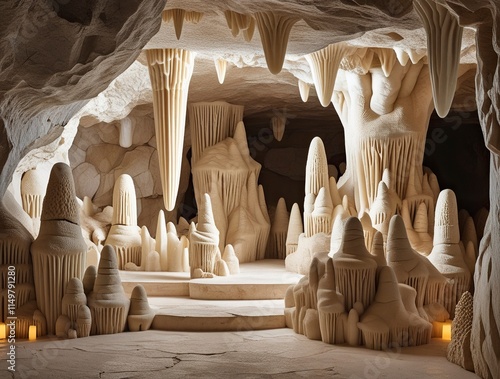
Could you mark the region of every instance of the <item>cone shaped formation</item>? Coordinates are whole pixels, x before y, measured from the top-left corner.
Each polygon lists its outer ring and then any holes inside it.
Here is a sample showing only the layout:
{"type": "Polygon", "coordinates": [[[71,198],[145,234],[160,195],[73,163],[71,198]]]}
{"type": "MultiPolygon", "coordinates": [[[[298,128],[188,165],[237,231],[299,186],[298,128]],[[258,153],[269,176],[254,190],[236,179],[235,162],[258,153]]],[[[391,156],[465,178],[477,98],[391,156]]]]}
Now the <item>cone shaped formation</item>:
{"type": "Polygon", "coordinates": [[[21,188],[22,206],[26,213],[32,218],[38,218],[41,216],[43,199],[44,199],[46,189],[44,172],[41,170],[32,169],[24,173],[21,182],[21,188]]]}
{"type": "Polygon", "coordinates": [[[228,244],[225,248],[223,253],[222,258],[226,263],[230,274],[235,275],[240,273],[239,262],[232,245],[228,244]]]}
{"type": "Polygon", "coordinates": [[[442,5],[430,0],[415,0],[414,6],[424,25],[427,36],[427,47],[429,59],[429,70],[431,79],[434,104],[437,114],[442,118],[447,115],[451,107],[455,93],[460,58],[463,29],[459,24],[458,18],[442,5]]]}
{"type": "Polygon", "coordinates": [[[455,311],[455,317],[452,323],[452,338],[447,350],[447,356],[448,360],[458,365],[469,371],[474,371],[474,367],[470,341],[471,341],[471,336],[473,317],[473,298],[469,291],[463,293],[460,300],[457,304],[455,311]]]}
{"type": "Polygon", "coordinates": [[[177,196],[181,170],[188,90],[190,80],[193,72],[195,53],[180,49],[146,49],[150,78],[153,90],[153,99],[156,139],[159,158],[160,174],[162,184],[165,208],[169,211],[173,210],[177,196]]]}
{"type": "Polygon", "coordinates": [[[273,132],[274,137],[277,141],[281,141],[284,135],[287,121],[286,117],[282,116],[275,116],[271,118],[271,125],[273,132]]]}
{"type": "Polygon", "coordinates": [[[280,198],[277,205],[270,233],[269,246],[269,257],[277,259],[284,259],[286,256],[286,244],[287,232],[289,221],[289,217],[285,200],[284,198],[280,198]]]}
{"type": "Polygon", "coordinates": [[[88,297],[88,305],[92,314],[92,334],[110,334],[123,332],[126,326],[128,312],[130,305],[130,301],[125,294],[122,286],[117,264],[116,254],[110,245],[105,245],[102,251],[96,278],[94,284],[93,290],[88,297]]]}
{"type": "Polygon", "coordinates": [[[377,350],[381,350],[390,346],[390,344],[397,344],[397,346],[404,346],[419,345],[429,343],[431,335],[432,325],[426,321],[408,312],[404,306],[400,293],[397,280],[393,270],[388,265],[380,269],[378,286],[376,295],[373,302],[366,310],[362,316],[358,325],[361,330],[366,347],[377,350]]]}
{"type": "Polygon", "coordinates": [[[189,236],[190,245],[189,252],[189,264],[192,278],[195,270],[200,269],[205,273],[213,273],[214,271],[216,261],[215,260],[218,251],[219,237],[219,231],[217,230],[213,216],[210,198],[208,194],[204,194],[202,202],[199,207],[198,222],[197,227],[192,224],[189,236]]]}
{"type": "Polygon", "coordinates": [[[389,232],[387,239],[387,263],[394,271],[397,279],[399,283],[407,284],[415,289],[417,293],[416,307],[423,307],[429,272],[424,260],[427,259],[412,249],[406,234],[406,229],[403,220],[399,215],[394,215],[390,221],[389,232]]]}
{"type": "Polygon", "coordinates": [[[266,60],[269,71],[273,74],[277,74],[281,72],[285,58],[289,35],[292,27],[299,19],[297,16],[291,16],[279,15],[269,11],[267,12],[258,12],[254,14],[266,60]]]}
{"type": "Polygon", "coordinates": [[[74,224],[79,225],[79,209],[76,198],[73,178],[71,169],[66,163],[56,163],[52,168],[50,175],[46,193],[43,203],[43,208],[41,218],[42,221],[57,220],[65,220],[74,224]]]}
{"type": "Polygon", "coordinates": [[[113,217],[112,224],[114,225],[137,226],[137,214],[136,195],[134,183],[132,177],[127,174],[121,174],[115,182],[113,193],[113,217]]]}
{"type": "Polygon", "coordinates": [[[290,215],[288,226],[287,236],[286,241],[286,254],[287,256],[292,253],[296,251],[299,238],[299,235],[303,233],[303,227],[302,220],[299,207],[297,203],[294,203],[291,210],[290,215]]]}
{"type": "Polygon", "coordinates": [[[77,318],[76,325],[77,334],[78,338],[87,337],[90,335],[92,321],[90,308],[85,305],[81,305],[78,310],[78,314],[77,318]]]}
{"type": "Polygon", "coordinates": [[[38,236],[31,247],[37,304],[47,321],[47,334],[54,334],[56,322],[62,311],[62,299],[64,295],[64,290],[71,278],[82,279],[86,265],[87,245],[84,241],[79,223],[79,208],[74,190],[74,184],[71,169],[65,163],[58,163],[53,166],[49,180],[42,213],[40,231],[38,236]]]}
{"type": "Polygon", "coordinates": [[[371,251],[371,253],[374,257],[374,259],[377,263],[378,268],[385,266],[387,266],[387,263],[384,251],[384,245],[383,236],[380,232],[376,231],[374,235],[373,240],[371,251]]]}
{"type": "Polygon", "coordinates": [[[129,330],[132,331],[141,331],[148,330],[151,326],[155,313],[149,306],[146,291],[142,285],[138,285],[134,287],[131,295],[130,304],[130,308],[128,318],[127,318],[129,330]]]}
{"type": "Polygon", "coordinates": [[[436,207],[434,231],[434,245],[432,251],[428,257],[429,261],[447,278],[452,280],[446,285],[444,297],[444,305],[452,318],[454,315],[454,309],[463,292],[468,291],[470,287],[471,275],[468,266],[466,262],[464,253],[459,243],[460,239],[458,213],[455,194],[450,190],[443,190],[439,195],[436,207]]]}
{"type": "Polygon", "coordinates": [[[183,9],[169,9],[163,11],[162,16],[162,20],[165,22],[169,22],[173,19],[175,32],[177,40],[179,40],[181,36],[184,21],[193,22],[191,23],[197,24],[201,19],[204,13],[192,11],[187,11],[183,9]]]}
{"type": "Polygon", "coordinates": [[[378,186],[377,195],[370,209],[370,213],[369,214],[373,224],[373,227],[379,231],[385,236],[387,236],[389,225],[391,218],[396,212],[396,204],[392,200],[390,195],[389,190],[385,182],[380,181],[378,186]]]}
{"type": "Polygon", "coordinates": [[[68,316],[72,324],[72,328],[76,330],[76,323],[79,309],[80,305],[86,305],[87,301],[86,294],[85,296],[83,285],[81,280],[77,278],[73,278],[67,283],[65,294],[62,300],[62,314],[68,316]]]}
{"type": "Polygon", "coordinates": [[[339,292],[343,294],[345,298],[345,308],[350,310],[355,302],[361,302],[365,307],[370,304],[375,293],[375,280],[377,264],[365,246],[363,231],[360,221],[356,217],[351,217],[346,222],[342,242],[338,252],[335,253],[332,258],[334,267],[337,286],[339,292]]]}

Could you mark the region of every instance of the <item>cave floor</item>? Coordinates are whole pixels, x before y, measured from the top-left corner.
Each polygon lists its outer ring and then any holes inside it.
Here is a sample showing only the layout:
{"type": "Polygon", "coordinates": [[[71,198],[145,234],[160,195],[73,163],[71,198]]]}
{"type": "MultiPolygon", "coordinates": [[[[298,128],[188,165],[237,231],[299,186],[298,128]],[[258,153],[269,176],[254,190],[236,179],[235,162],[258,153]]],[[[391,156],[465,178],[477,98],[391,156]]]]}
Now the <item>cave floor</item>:
{"type": "Polygon", "coordinates": [[[330,345],[311,340],[288,329],[274,329],[270,330],[231,332],[172,332],[152,330],[144,332],[129,332],[111,335],[103,335],[71,340],[60,340],[53,338],[43,338],[34,342],[16,341],[16,373],[9,371],[6,357],[8,345],[3,339],[0,343],[0,377],[5,378],[189,378],[197,377],[210,378],[303,378],[328,377],[357,379],[401,378],[478,378],[473,374],[445,360],[447,341],[435,339],[428,345],[383,351],[374,351],[363,348],[330,345]]]}

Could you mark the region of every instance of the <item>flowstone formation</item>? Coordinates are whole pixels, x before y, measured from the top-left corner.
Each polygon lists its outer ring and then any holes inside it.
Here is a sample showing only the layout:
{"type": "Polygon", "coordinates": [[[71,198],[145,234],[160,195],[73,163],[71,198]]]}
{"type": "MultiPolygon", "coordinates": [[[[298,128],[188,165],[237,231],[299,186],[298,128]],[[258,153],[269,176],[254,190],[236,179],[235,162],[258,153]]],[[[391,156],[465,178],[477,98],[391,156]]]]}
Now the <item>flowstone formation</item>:
{"type": "Polygon", "coordinates": [[[45,197],[43,203],[40,231],[38,236],[31,246],[36,295],[38,307],[47,320],[47,334],[54,334],[56,329],[56,321],[61,314],[64,291],[69,281],[73,278],[82,279],[85,268],[87,245],[83,238],[79,221],[79,210],[76,198],[72,174],[69,166],[63,163],[58,163],[53,166],[50,176],[45,197]]]}
{"type": "MultiPolygon", "coordinates": [[[[258,188],[257,180],[262,166],[250,157],[244,124],[241,120],[243,107],[226,103],[216,102],[212,103],[192,104],[189,112],[193,145],[192,168],[194,189],[198,205],[202,200],[202,196],[209,193],[215,222],[219,233],[219,249],[221,253],[227,244],[232,244],[240,263],[253,261],[264,258],[271,227],[263,193],[258,188]]],[[[283,257],[285,253],[285,240],[280,246],[276,255],[283,257]]]]}

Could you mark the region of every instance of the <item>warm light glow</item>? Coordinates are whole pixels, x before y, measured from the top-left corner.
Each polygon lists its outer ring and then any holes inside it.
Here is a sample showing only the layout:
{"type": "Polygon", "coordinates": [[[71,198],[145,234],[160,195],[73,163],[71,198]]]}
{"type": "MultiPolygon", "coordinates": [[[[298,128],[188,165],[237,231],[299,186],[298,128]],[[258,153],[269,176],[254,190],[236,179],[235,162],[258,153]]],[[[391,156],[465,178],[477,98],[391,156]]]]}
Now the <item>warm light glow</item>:
{"type": "Polygon", "coordinates": [[[5,339],[6,337],[6,328],[8,326],[4,323],[0,323],[0,339],[5,339]]]}
{"type": "Polygon", "coordinates": [[[29,328],[29,341],[35,341],[37,336],[36,327],[36,325],[30,325],[29,328]]]}
{"type": "Polygon", "coordinates": [[[445,340],[451,340],[451,322],[447,322],[443,324],[442,329],[442,339],[445,340]]]}

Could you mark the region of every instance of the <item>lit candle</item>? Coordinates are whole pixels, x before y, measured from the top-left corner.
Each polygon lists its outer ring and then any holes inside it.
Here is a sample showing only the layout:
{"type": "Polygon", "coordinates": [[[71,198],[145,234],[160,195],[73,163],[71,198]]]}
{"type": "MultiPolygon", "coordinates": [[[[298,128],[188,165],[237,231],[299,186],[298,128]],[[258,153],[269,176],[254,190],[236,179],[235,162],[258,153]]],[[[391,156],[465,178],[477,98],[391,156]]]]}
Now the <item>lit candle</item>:
{"type": "Polygon", "coordinates": [[[35,341],[37,336],[36,327],[36,325],[30,325],[29,328],[29,341],[35,341]]]}
{"type": "Polygon", "coordinates": [[[6,328],[8,326],[4,323],[0,323],[0,339],[5,339],[6,337],[6,328]]]}
{"type": "Polygon", "coordinates": [[[445,322],[442,327],[442,339],[445,340],[451,340],[451,322],[445,322]]]}

